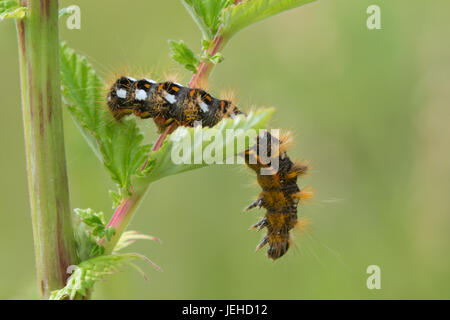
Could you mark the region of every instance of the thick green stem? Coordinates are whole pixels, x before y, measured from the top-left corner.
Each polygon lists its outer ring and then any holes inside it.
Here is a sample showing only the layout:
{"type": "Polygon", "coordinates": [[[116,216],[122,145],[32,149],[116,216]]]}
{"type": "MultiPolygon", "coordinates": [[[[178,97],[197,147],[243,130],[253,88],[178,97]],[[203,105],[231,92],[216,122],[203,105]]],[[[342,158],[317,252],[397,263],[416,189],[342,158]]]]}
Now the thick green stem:
{"type": "Polygon", "coordinates": [[[59,64],[58,7],[58,0],[22,0],[22,5],[28,8],[27,16],[17,22],[21,76],[22,99],[30,199],[38,283],[41,298],[47,298],[52,291],[64,287],[68,276],[66,270],[69,265],[74,265],[78,263],[70,209],[64,143],[60,87],[59,64]]]}

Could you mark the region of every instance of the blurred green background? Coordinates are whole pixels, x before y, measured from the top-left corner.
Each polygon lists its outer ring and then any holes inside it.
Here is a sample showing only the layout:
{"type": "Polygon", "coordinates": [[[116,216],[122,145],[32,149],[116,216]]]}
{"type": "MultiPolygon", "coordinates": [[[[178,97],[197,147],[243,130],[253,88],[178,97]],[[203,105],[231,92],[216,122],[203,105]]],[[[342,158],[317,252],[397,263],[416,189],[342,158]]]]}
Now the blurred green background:
{"type": "MultiPolygon", "coordinates": [[[[300,214],[313,220],[312,231],[296,236],[296,248],[274,264],[261,252],[253,252],[262,235],[246,229],[264,213],[256,211],[243,214],[242,210],[259,192],[253,174],[242,166],[214,166],[167,178],[153,185],[129,228],[160,237],[164,244],[141,241],[129,249],[145,254],[165,270],[161,273],[142,263],[150,279],[146,281],[132,270],[114,275],[109,281],[97,285],[93,298],[119,299],[241,299],[366,298],[371,299],[450,298],[450,125],[450,44],[448,40],[450,3],[444,0],[429,2],[366,0],[322,0],[253,25],[236,36],[224,51],[226,60],[215,69],[210,85],[213,94],[231,88],[237,92],[241,109],[248,110],[252,106],[277,106],[277,112],[271,123],[273,127],[290,129],[296,134],[291,157],[309,159],[313,167],[312,174],[300,182],[316,190],[315,198],[300,208],[300,214]],[[382,30],[368,30],[366,9],[371,3],[381,6],[382,30]],[[381,267],[381,290],[368,290],[366,268],[374,264],[381,267]]],[[[81,8],[82,30],[67,30],[64,18],[61,22],[61,38],[87,57],[104,78],[124,69],[160,72],[179,72],[185,84],[190,75],[170,61],[167,39],[182,39],[197,51],[200,47],[200,32],[179,1],[152,1],[85,0],[76,2],[81,8]]],[[[2,102],[0,122],[0,192],[0,299],[36,298],[34,257],[28,196],[15,27],[12,21],[0,22],[0,93],[2,102]]],[[[114,188],[108,176],[65,111],[65,134],[72,207],[91,207],[112,214],[108,190],[114,188]]],[[[141,121],[142,128],[150,141],[156,137],[152,121],[141,121]]],[[[61,1],[61,8],[74,2],[61,1]]]]}

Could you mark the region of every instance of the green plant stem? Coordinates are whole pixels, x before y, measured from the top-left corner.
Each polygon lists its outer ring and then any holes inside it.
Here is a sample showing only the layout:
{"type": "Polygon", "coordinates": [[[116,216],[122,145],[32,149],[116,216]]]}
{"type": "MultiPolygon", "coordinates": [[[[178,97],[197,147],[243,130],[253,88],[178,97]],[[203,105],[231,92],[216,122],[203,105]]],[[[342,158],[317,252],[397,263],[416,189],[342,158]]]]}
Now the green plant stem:
{"type": "Polygon", "coordinates": [[[70,210],[63,130],[60,89],[59,62],[58,7],[58,1],[52,0],[22,0],[22,5],[28,8],[27,16],[23,19],[17,21],[17,28],[19,47],[19,58],[21,73],[22,100],[29,189],[36,261],[38,285],[41,298],[48,298],[51,291],[64,287],[68,276],[67,267],[78,263],[70,210]]]}
{"type": "MultiPolygon", "coordinates": [[[[108,242],[103,238],[98,244],[105,246],[105,254],[110,254],[113,250],[115,246],[131,220],[143,197],[146,193],[150,185],[145,185],[143,186],[134,186],[130,196],[123,200],[122,201],[115,211],[107,226],[108,227],[113,227],[116,231],[115,235],[108,242]]],[[[173,130],[175,127],[175,122],[172,125],[168,126],[155,143],[151,151],[156,151],[162,146],[165,139],[173,130]]]]}

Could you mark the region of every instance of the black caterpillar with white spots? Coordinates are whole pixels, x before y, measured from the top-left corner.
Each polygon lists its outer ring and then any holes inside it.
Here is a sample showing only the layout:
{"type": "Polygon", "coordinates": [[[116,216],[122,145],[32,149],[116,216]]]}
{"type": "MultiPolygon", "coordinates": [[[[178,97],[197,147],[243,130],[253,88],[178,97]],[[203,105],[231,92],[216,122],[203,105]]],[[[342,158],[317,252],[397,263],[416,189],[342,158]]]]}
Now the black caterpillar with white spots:
{"type": "Polygon", "coordinates": [[[191,89],[174,82],[168,82],[158,83],[152,80],[146,79],[138,80],[128,77],[121,77],[113,85],[108,95],[108,104],[109,108],[117,119],[132,113],[141,118],[153,118],[156,120],[163,121],[164,127],[175,121],[178,125],[187,126],[193,126],[195,121],[201,121],[203,126],[212,127],[225,117],[231,117],[242,113],[229,101],[214,98],[205,91],[200,89],[191,89]]]}
{"type": "MultiPolygon", "coordinates": [[[[267,210],[264,218],[249,229],[258,229],[267,228],[267,233],[257,247],[257,250],[269,243],[268,256],[274,260],[284,255],[291,245],[290,232],[298,223],[297,208],[299,200],[311,197],[311,192],[301,191],[297,184],[297,177],[307,172],[307,166],[300,163],[293,163],[286,154],[288,144],[286,139],[273,137],[268,131],[264,135],[257,137],[257,144],[245,151],[245,159],[248,167],[256,172],[258,183],[262,189],[258,199],[247,208],[263,207],[267,210]],[[266,154],[270,158],[277,158],[279,165],[278,170],[265,175],[261,174],[261,169],[271,167],[261,158],[259,150],[264,145],[266,150],[278,150],[276,154],[266,154]],[[276,143],[278,148],[272,148],[276,143]]],[[[202,89],[185,87],[175,82],[164,82],[160,83],[147,79],[137,80],[130,77],[120,77],[110,88],[107,98],[107,104],[116,119],[120,120],[125,115],[133,114],[143,119],[153,118],[161,131],[174,122],[178,125],[192,127],[196,121],[201,121],[202,126],[211,127],[215,125],[224,118],[233,117],[239,114],[244,114],[230,101],[215,98],[202,89]]]]}

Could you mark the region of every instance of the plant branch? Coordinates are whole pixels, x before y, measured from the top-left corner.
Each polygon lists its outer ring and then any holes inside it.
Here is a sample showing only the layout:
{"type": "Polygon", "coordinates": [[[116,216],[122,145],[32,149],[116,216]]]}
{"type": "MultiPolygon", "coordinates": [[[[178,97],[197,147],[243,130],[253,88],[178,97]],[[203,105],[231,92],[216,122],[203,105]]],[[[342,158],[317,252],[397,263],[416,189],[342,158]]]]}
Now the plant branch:
{"type": "MultiPolygon", "coordinates": [[[[108,228],[112,227],[116,230],[116,234],[108,242],[104,237],[99,244],[105,246],[105,254],[110,254],[113,250],[115,246],[131,220],[140,202],[148,189],[149,185],[147,185],[142,188],[136,188],[132,190],[130,196],[122,201],[115,211],[107,226],[108,228]]],[[[152,148],[151,152],[156,151],[162,146],[165,139],[171,133],[175,127],[175,123],[173,123],[167,127],[157,140],[152,148]]],[[[145,163],[141,170],[145,168],[148,161],[148,157],[145,163]]]]}
{"type": "MultiPolygon", "coordinates": [[[[200,87],[204,87],[215,65],[212,61],[202,61],[198,67],[189,84],[189,87],[193,88],[200,87]]],[[[217,53],[222,50],[228,41],[228,37],[225,36],[222,31],[222,28],[219,28],[213,40],[207,49],[203,52],[202,56],[213,56],[217,53]]]]}
{"type": "Polygon", "coordinates": [[[65,155],[60,88],[58,17],[58,1],[50,0],[22,0],[22,5],[28,8],[27,17],[17,21],[17,30],[19,46],[19,59],[21,74],[22,102],[29,189],[36,261],[38,285],[41,298],[47,298],[52,291],[64,287],[68,278],[67,267],[78,263],[71,217],[65,155]]]}

